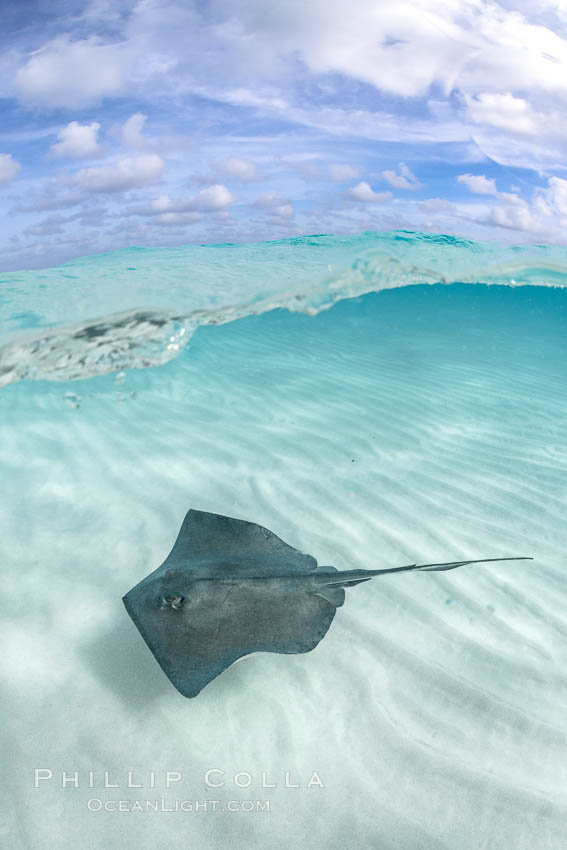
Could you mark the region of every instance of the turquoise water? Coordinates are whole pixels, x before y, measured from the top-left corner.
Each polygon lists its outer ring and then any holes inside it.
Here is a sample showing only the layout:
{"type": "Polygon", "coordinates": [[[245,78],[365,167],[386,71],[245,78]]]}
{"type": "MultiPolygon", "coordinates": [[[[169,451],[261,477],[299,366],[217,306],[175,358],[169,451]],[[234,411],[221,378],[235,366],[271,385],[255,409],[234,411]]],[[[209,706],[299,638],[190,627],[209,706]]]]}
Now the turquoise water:
{"type": "Polygon", "coordinates": [[[5,825],[7,845],[18,848],[183,847],[436,848],[562,848],[566,813],[567,549],[567,295],[563,248],[501,249],[439,237],[367,234],[356,239],[322,237],[271,244],[122,252],[2,279],[5,381],[0,396],[0,531],[3,543],[2,672],[6,710],[2,733],[3,771],[15,798],[5,825]],[[444,573],[391,576],[350,589],[325,639],[307,655],[255,655],[231,667],[192,701],[179,696],[162,673],[122,608],[121,596],[165,558],[189,507],[257,521],[296,547],[339,569],[388,567],[409,563],[514,555],[532,555],[535,561],[481,565],[444,573]],[[215,812],[89,811],[89,801],[163,799],[171,806],[175,800],[220,801],[215,812]],[[224,770],[224,787],[210,788],[203,779],[208,769],[224,770]],[[79,773],[79,787],[61,787],[63,771],[79,773]],[[270,811],[245,811],[244,801],[270,802],[270,811]],[[140,258],[132,284],[122,287],[134,255],[140,258]],[[165,770],[181,772],[181,781],[166,789],[165,770]],[[34,789],[35,768],[54,772],[34,789]],[[238,773],[251,775],[250,787],[234,785],[238,773]],[[315,770],[326,787],[307,785],[315,770]],[[143,788],[127,788],[127,771],[143,788]],[[119,788],[104,788],[104,771],[119,788]]]}
{"type": "Polygon", "coordinates": [[[567,263],[567,251],[564,247],[540,246],[511,248],[491,243],[475,243],[454,237],[396,231],[388,233],[365,233],[355,236],[313,236],[247,245],[230,244],[173,248],[134,248],[83,258],[53,269],[26,271],[0,275],[0,386],[22,379],[68,380],[165,363],[183,349],[198,326],[215,325],[281,307],[311,316],[347,297],[409,285],[461,282],[510,285],[565,286],[567,263]]]}

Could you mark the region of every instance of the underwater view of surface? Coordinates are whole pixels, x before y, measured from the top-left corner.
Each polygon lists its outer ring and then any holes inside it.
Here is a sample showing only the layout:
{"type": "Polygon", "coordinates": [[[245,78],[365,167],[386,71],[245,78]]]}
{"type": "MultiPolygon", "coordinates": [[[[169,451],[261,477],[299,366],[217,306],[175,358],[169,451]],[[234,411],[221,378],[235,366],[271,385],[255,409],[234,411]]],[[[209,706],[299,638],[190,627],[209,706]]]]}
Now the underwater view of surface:
{"type": "Polygon", "coordinates": [[[3,547],[2,648],[4,778],[13,795],[3,826],[5,845],[20,850],[91,848],[378,848],[382,850],[552,850],[564,848],[567,797],[567,249],[542,246],[511,248],[407,231],[351,237],[317,236],[259,244],[125,250],[77,260],[57,268],[0,275],[0,531],[3,547]],[[121,597],[168,556],[189,507],[252,521],[338,570],[390,568],[413,563],[527,556],[534,560],[469,565],[451,572],[386,575],[351,589],[322,642],[309,654],[256,654],[227,669],[194,699],[183,698],[163,674],[124,609],[121,597]]]}

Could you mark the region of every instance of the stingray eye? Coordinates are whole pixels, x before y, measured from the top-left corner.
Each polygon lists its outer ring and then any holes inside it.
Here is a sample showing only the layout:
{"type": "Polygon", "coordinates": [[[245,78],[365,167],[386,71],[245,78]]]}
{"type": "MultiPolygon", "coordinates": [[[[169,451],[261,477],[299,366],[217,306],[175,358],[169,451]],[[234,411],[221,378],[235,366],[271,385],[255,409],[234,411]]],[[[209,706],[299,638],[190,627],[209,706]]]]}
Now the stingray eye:
{"type": "Polygon", "coordinates": [[[176,610],[180,609],[184,602],[184,597],[181,595],[170,595],[162,597],[161,603],[161,607],[164,608],[170,607],[176,610]]]}

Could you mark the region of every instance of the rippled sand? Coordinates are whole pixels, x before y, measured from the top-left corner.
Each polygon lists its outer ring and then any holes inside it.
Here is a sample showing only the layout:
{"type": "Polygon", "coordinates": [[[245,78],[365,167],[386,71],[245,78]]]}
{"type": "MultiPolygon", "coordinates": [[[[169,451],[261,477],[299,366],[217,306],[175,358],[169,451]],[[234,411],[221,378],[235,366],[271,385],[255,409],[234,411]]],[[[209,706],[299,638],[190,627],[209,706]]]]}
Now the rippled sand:
{"type": "Polygon", "coordinates": [[[564,847],[567,810],[567,522],[567,294],[559,290],[432,286],[367,295],[310,318],[279,311],[197,331],[185,353],[160,368],[66,384],[18,383],[0,393],[1,534],[4,572],[0,658],[5,704],[2,740],[4,784],[15,796],[7,821],[7,846],[29,850],[54,848],[322,848],[555,850],[564,847]],[[534,562],[471,566],[449,573],[385,576],[349,591],[323,643],[306,656],[256,655],[231,667],[192,701],[179,696],[161,672],[122,607],[121,596],[166,557],[189,506],[265,524],[287,542],[340,569],[396,566],[414,562],[533,554],[534,562]],[[221,800],[216,812],[88,812],[87,800],[155,800],[221,800]],[[230,800],[270,800],[270,812],[221,811],[230,800]],[[202,774],[213,767],[225,771],[225,787],[206,789],[202,774]],[[61,788],[61,770],[80,772],[80,788],[61,788]],[[53,769],[53,780],[33,788],[34,768],[53,769]],[[164,790],[163,771],[181,771],[183,780],[164,790]],[[240,771],[252,775],[251,786],[238,789],[231,778],[240,771]],[[315,770],[327,787],[305,787],[315,770]],[[128,769],[144,789],[126,788],[128,769]],[[104,770],[120,789],[102,789],[104,770]],[[261,788],[262,770],[277,788],[261,788]],[[285,773],[302,787],[285,789],[285,773]],[[88,788],[88,771],[96,771],[95,788],[88,788]],[[149,788],[149,771],[156,771],[156,789],[149,788]]]}

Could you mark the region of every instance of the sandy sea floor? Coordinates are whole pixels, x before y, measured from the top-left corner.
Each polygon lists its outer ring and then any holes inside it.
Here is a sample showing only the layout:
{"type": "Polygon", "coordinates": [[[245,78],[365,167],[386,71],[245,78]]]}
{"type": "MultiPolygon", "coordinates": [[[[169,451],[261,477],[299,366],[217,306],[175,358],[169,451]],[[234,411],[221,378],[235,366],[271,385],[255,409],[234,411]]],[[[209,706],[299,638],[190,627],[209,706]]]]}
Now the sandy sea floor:
{"type": "Polygon", "coordinates": [[[315,317],[273,312],[198,331],[187,350],[166,366],[70,383],[22,382],[0,392],[0,528],[3,569],[1,668],[4,706],[2,730],[6,845],[17,850],[125,848],[378,848],[382,850],[553,850],[565,847],[567,803],[567,293],[561,290],[454,285],[393,290],[343,302],[315,317]],[[160,670],[122,607],[121,596],[166,557],[189,507],[247,519],[266,526],[292,545],[339,569],[390,567],[408,563],[531,554],[535,561],[466,567],[454,572],[388,576],[349,590],[326,637],[313,652],[303,655],[257,655],[235,664],[192,701],[179,696],[160,670]],[[153,800],[163,798],[170,807],[175,800],[218,801],[215,812],[89,811],[88,800],[153,800]],[[212,768],[224,771],[224,787],[206,787],[203,774],[212,768]],[[61,771],[79,772],[80,787],[61,787],[61,771]],[[270,801],[270,811],[243,811],[242,801],[270,801]],[[34,788],[34,768],[53,770],[53,778],[34,788]],[[181,772],[182,780],[165,789],[165,770],[181,772]],[[238,773],[252,777],[248,788],[234,785],[238,773]],[[127,789],[127,771],[143,789],[127,789]],[[106,770],[118,789],[102,787],[106,770]],[[286,771],[299,788],[284,788],[286,771]],[[307,784],[315,771],[325,786],[307,784]],[[95,771],[95,788],[88,788],[88,771],[95,771]]]}

